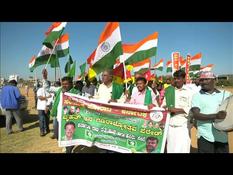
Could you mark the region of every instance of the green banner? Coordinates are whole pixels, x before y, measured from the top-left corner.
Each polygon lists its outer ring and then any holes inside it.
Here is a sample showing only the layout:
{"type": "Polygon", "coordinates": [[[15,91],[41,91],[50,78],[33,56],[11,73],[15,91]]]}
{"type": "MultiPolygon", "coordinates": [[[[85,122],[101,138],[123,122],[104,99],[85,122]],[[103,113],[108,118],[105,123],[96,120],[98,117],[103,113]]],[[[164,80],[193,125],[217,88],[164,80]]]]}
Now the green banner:
{"type": "Polygon", "coordinates": [[[102,103],[96,100],[91,100],[85,97],[68,93],[63,94],[62,114],[61,123],[59,126],[59,146],[64,147],[64,146],[83,145],[90,147],[95,145],[100,148],[123,153],[163,153],[165,145],[169,116],[167,112],[162,108],[153,108],[153,110],[148,110],[146,106],[139,105],[112,103],[102,103]]]}

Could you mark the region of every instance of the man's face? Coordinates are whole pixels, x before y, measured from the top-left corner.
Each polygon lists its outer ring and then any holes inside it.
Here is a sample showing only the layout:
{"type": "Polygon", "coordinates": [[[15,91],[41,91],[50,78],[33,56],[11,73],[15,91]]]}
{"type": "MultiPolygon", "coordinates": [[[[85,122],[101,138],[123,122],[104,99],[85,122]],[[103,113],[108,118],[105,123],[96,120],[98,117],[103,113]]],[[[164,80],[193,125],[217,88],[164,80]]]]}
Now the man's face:
{"type": "Polygon", "coordinates": [[[71,88],[72,90],[72,85],[73,87],[72,83],[71,83],[68,81],[62,81],[62,92],[68,92],[71,88]]]}
{"type": "Polygon", "coordinates": [[[143,92],[141,91],[145,90],[146,85],[145,82],[140,80],[141,81],[137,81],[136,84],[137,87],[139,92],[143,92]]]}
{"type": "Polygon", "coordinates": [[[74,107],[70,107],[72,108],[70,109],[71,113],[75,113],[75,108],[74,107]]]}
{"type": "Polygon", "coordinates": [[[112,80],[112,79],[108,72],[104,71],[102,75],[102,82],[105,84],[107,84],[111,82],[112,80]]]}
{"type": "Polygon", "coordinates": [[[67,108],[64,108],[64,114],[67,114],[68,110],[67,108]]]}
{"type": "Polygon", "coordinates": [[[65,129],[66,136],[68,139],[72,139],[73,133],[74,135],[75,127],[71,124],[70,124],[66,126],[66,131],[65,129]]]}
{"type": "Polygon", "coordinates": [[[155,150],[157,146],[157,142],[158,141],[149,139],[147,142],[146,148],[148,152],[151,152],[155,150]]]}
{"type": "Polygon", "coordinates": [[[185,81],[185,78],[179,77],[174,77],[174,83],[175,87],[180,88],[182,87],[185,81]]]}
{"type": "Polygon", "coordinates": [[[215,79],[207,78],[203,79],[200,79],[199,82],[202,88],[202,90],[207,91],[213,90],[214,89],[215,79]]]}

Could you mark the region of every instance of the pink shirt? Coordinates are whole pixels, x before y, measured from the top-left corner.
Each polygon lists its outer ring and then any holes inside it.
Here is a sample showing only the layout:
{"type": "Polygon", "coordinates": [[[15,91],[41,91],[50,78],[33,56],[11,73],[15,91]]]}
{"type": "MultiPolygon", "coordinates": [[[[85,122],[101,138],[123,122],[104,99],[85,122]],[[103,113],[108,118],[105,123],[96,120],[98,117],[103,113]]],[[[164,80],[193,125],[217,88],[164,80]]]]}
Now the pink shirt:
{"type": "Polygon", "coordinates": [[[165,94],[165,90],[163,88],[159,93],[159,103],[162,104],[164,99],[165,94]]]}
{"type": "MultiPolygon", "coordinates": [[[[142,91],[144,92],[139,92],[138,90],[136,91],[131,95],[131,99],[129,103],[131,104],[135,104],[144,105],[144,101],[146,93],[146,90],[142,91]]],[[[158,105],[156,99],[156,94],[155,96],[154,92],[151,91],[152,101],[152,103],[156,105],[157,107],[158,105]]]]}

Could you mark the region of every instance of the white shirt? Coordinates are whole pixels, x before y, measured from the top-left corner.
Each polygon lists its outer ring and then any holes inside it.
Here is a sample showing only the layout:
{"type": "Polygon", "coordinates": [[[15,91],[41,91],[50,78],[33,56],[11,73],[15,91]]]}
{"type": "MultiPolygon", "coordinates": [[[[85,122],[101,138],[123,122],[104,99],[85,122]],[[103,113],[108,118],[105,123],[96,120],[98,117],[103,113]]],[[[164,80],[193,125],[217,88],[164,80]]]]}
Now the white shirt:
{"type": "Polygon", "coordinates": [[[103,102],[107,102],[111,99],[112,93],[112,84],[111,84],[108,86],[107,86],[103,83],[101,84],[100,84],[97,92],[94,97],[94,98],[99,100],[103,102]]]}
{"type": "Polygon", "coordinates": [[[186,88],[191,90],[192,91],[194,92],[192,93],[197,93],[201,90],[201,86],[199,85],[200,86],[196,86],[196,84],[185,84],[184,87],[186,87],[186,88]]]}
{"type": "Polygon", "coordinates": [[[190,108],[191,110],[191,105],[192,97],[194,93],[189,89],[185,86],[184,86],[180,89],[175,88],[175,108],[179,108],[183,109],[186,113],[187,114],[179,114],[175,115],[170,118],[170,125],[179,126],[183,126],[181,125],[187,124],[188,120],[188,116],[190,108]]]}
{"type": "Polygon", "coordinates": [[[61,91],[60,95],[60,99],[58,104],[57,115],[57,120],[59,124],[60,124],[62,117],[62,102],[63,98],[61,97],[63,97],[63,93],[61,91]]]}
{"type": "MultiPolygon", "coordinates": [[[[50,99],[46,100],[40,100],[38,97],[37,104],[37,110],[45,110],[47,105],[49,105],[51,101],[50,99]]],[[[44,97],[48,97],[50,94],[43,88],[39,88],[37,92],[37,97],[41,96],[44,97]]]]}

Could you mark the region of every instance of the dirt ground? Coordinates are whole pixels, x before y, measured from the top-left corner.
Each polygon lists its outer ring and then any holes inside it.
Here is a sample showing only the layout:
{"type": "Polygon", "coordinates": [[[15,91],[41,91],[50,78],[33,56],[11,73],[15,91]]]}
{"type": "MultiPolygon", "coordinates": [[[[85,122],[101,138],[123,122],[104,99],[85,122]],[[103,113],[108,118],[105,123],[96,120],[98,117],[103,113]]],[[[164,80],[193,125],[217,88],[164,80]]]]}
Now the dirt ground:
{"type": "MultiPolygon", "coordinates": [[[[34,95],[32,89],[30,89],[29,92],[29,97],[26,98],[29,100],[28,111],[24,113],[23,117],[25,130],[24,132],[19,132],[18,133],[16,124],[13,125],[13,129],[14,133],[10,135],[6,135],[6,131],[4,126],[5,120],[3,117],[0,117],[0,153],[63,153],[62,148],[58,147],[58,145],[57,140],[49,138],[53,134],[51,133],[48,134],[44,137],[40,137],[39,132],[39,125],[38,121],[37,110],[33,108],[34,106],[34,95]]],[[[197,146],[196,129],[192,128],[191,132],[192,146],[191,152],[193,153],[197,152],[197,146]]],[[[233,153],[233,132],[229,132],[229,140],[230,152],[233,153]]],[[[24,88],[19,89],[24,96],[25,92],[24,88]]],[[[52,123],[52,119],[50,123],[50,128],[53,128],[52,123]]],[[[233,88],[227,89],[233,93],[233,88]]]]}

